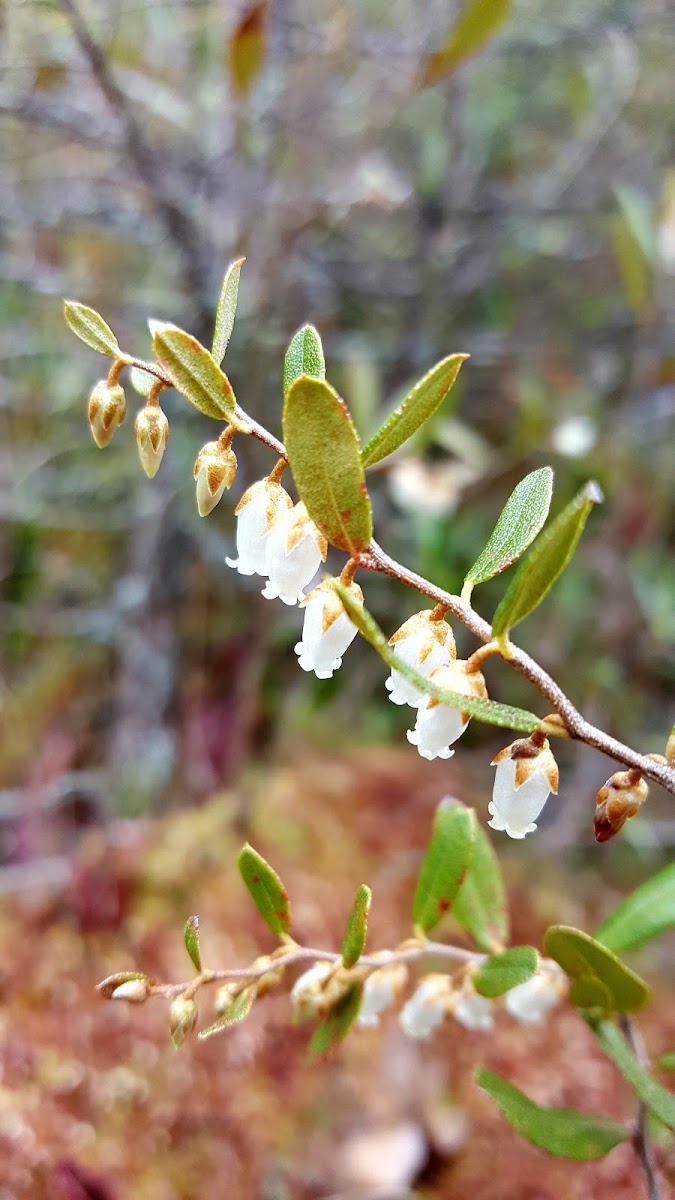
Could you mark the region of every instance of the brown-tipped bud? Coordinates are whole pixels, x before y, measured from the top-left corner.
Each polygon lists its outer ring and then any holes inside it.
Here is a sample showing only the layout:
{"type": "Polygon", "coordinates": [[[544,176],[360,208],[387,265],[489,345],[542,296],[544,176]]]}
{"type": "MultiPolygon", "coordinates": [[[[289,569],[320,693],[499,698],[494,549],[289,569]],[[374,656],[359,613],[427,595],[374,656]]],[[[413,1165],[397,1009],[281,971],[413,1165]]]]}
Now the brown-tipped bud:
{"type": "Polygon", "coordinates": [[[159,468],[167,445],[169,434],[169,421],[159,405],[148,405],[139,412],[135,421],[135,435],[142,467],[148,477],[153,479],[159,468]]]}
{"type": "Polygon", "coordinates": [[[172,1002],[169,1012],[170,1033],[174,1046],[178,1049],[193,1030],[196,1023],[198,1013],[197,1006],[194,1000],[181,995],[172,1002]]]}
{"type": "Polygon", "coordinates": [[[594,818],[594,829],[596,841],[603,842],[609,840],[619,832],[627,820],[635,816],[648,794],[648,786],[641,774],[635,768],[627,771],[617,772],[609,778],[597,794],[594,818]]]}
{"type": "Polygon", "coordinates": [[[124,420],[126,413],[126,403],[124,389],[118,384],[110,384],[105,380],[101,380],[95,386],[90,395],[88,405],[88,417],[93,437],[98,447],[103,448],[109,444],[115,430],[124,420]]]}
{"type": "Polygon", "coordinates": [[[231,447],[222,445],[214,441],[206,444],[198,454],[194,467],[194,477],[196,481],[196,492],[197,504],[200,516],[205,517],[216,507],[226,489],[230,488],[235,478],[237,466],[237,459],[231,447]]]}
{"type": "Polygon", "coordinates": [[[142,1003],[148,998],[149,992],[149,988],[147,980],[143,978],[138,978],[124,982],[115,988],[110,995],[110,998],[114,1000],[124,1000],[131,1003],[142,1003]]]}

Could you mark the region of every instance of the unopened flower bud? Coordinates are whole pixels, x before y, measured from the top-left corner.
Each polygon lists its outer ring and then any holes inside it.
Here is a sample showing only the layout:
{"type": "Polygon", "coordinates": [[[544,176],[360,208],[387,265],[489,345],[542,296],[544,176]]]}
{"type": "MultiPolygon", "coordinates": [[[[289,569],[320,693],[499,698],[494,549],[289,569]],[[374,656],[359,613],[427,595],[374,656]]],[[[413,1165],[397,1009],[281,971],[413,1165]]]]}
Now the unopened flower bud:
{"type": "MultiPolygon", "coordinates": [[[[437,610],[428,609],[411,616],[388,641],[397,657],[406,665],[413,668],[427,679],[434,670],[447,665],[456,658],[455,640],[451,628],[442,617],[437,616],[437,610]]],[[[390,678],[385,683],[391,701],[398,705],[407,704],[415,708],[425,701],[427,695],[392,667],[390,678]]]]}
{"type": "Polygon", "coordinates": [[[547,739],[540,732],[535,732],[531,737],[515,741],[501,751],[491,762],[497,767],[492,800],[487,807],[492,819],[488,823],[493,829],[505,831],[512,838],[521,839],[537,829],[536,820],[542,810],[551,791],[556,795],[558,790],[558,769],[547,739]]]}
{"type": "Polygon", "coordinates": [[[196,495],[199,514],[204,517],[211,513],[220,500],[225,490],[230,488],[236,475],[237,461],[235,454],[229,445],[222,445],[219,441],[208,442],[200,451],[194,465],[194,477],[196,481],[196,495]]]}
{"type": "MultiPolygon", "coordinates": [[[[436,758],[448,759],[455,753],[449,748],[464,732],[469,722],[469,714],[457,710],[428,695],[418,707],[415,729],[407,733],[408,741],[417,746],[420,756],[430,760],[436,758]]],[[[488,697],[483,675],[478,671],[466,671],[467,663],[463,660],[456,660],[431,672],[429,681],[443,688],[472,697],[488,697]]]]}
{"type": "Polygon", "coordinates": [[[290,994],[295,1023],[299,1023],[316,1016],[323,1016],[343,997],[348,985],[344,977],[337,973],[334,964],[327,962],[318,962],[296,980],[290,994]]]}
{"type": "MultiPolygon", "coordinates": [[[[300,604],[304,609],[302,640],[294,646],[301,668],[306,671],[313,671],[318,679],[331,678],[334,672],[342,664],[342,656],[356,637],[357,631],[330,581],[326,580],[310,592],[300,604]]],[[[347,585],[352,597],[358,605],[363,606],[363,594],[361,588],[353,581],[347,585]]]]}
{"type": "Polygon", "coordinates": [[[384,1010],[392,1005],[400,994],[407,980],[407,969],[403,963],[384,966],[373,971],[364,981],[362,1001],[357,1020],[358,1026],[373,1027],[378,1025],[380,1015],[384,1010]]]}
{"type": "Polygon", "coordinates": [[[137,978],[125,982],[116,987],[111,993],[110,998],[116,1000],[124,1000],[131,1003],[142,1003],[148,998],[149,992],[149,988],[148,981],[144,978],[137,978]]]}
{"type": "Polygon", "coordinates": [[[595,839],[601,842],[609,840],[619,832],[627,820],[635,815],[648,796],[648,786],[640,772],[635,769],[614,773],[597,793],[594,820],[595,839]]]}
{"type": "Polygon", "coordinates": [[[95,386],[90,395],[88,405],[88,417],[93,437],[98,447],[103,448],[109,444],[116,428],[123,422],[126,414],[126,403],[124,390],[118,383],[110,384],[105,380],[101,380],[95,386]]]}
{"type": "Polygon", "coordinates": [[[148,405],[138,412],[135,422],[135,435],[141,464],[147,476],[153,479],[159,468],[167,445],[169,434],[169,423],[167,417],[158,405],[148,405]]]}
{"type": "Polygon", "coordinates": [[[169,1012],[170,1033],[174,1046],[178,1049],[183,1043],[185,1039],[192,1031],[195,1025],[198,1013],[197,1006],[194,1000],[183,996],[178,996],[171,1004],[169,1012]]]}

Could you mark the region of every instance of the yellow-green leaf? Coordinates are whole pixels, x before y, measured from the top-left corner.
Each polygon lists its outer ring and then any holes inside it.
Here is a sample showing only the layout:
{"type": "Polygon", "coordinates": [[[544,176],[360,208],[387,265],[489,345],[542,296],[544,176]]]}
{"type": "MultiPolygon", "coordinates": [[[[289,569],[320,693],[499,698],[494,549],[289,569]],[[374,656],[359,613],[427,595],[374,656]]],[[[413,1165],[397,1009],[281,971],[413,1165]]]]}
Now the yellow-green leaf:
{"type": "Polygon", "coordinates": [[[200,951],[199,932],[199,918],[196,914],[188,918],[184,928],[184,941],[186,949],[191,960],[197,971],[201,972],[202,968],[200,951]]]}
{"type": "Polygon", "coordinates": [[[552,496],[553,472],[550,467],[544,467],[529,474],[516,487],[509,498],[485,547],[467,574],[465,582],[473,585],[486,581],[503,571],[521,556],[540,531],[547,517],[552,496]]]}
{"type": "Polygon", "coordinates": [[[533,947],[525,945],[510,948],[500,953],[487,957],[476,972],[472,975],[472,982],[475,990],[484,997],[492,999],[500,996],[531,979],[537,972],[539,964],[539,955],[533,947]]]}
{"type": "MultiPolygon", "coordinates": [[[[646,1003],[650,994],[647,984],[608,949],[589,935],[572,927],[560,925],[550,927],[546,933],[544,943],[546,954],[555,960],[573,980],[599,980],[606,990],[609,998],[610,1011],[625,1013],[636,1011],[646,1003]]],[[[592,1007],[600,1006],[598,1001],[594,1001],[592,1007]]],[[[581,995],[578,989],[576,995],[581,995]]]]}
{"type": "Polygon", "coordinates": [[[479,948],[490,953],[502,947],[509,937],[509,921],[506,894],[500,865],[489,838],[481,825],[477,823],[474,848],[468,871],[453,904],[452,917],[472,936],[479,948]]]}
{"type": "Polygon", "coordinates": [[[605,1051],[619,1069],[646,1107],[671,1129],[675,1129],[675,1096],[655,1080],[636,1058],[620,1031],[613,1022],[606,1020],[588,1021],[605,1051]]]}
{"type": "Polygon", "coordinates": [[[438,686],[421,675],[397,656],[379,627],[365,607],[358,605],[349,591],[337,578],[330,582],[339,596],[350,618],[364,638],[372,645],[385,662],[426,694],[459,711],[465,712],[483,722],[524,732],[532,732],[540,726],[541,721],[536,715],[527,711],[479,697],[469,697],[438,686]]]}
{"type": "Polygon", "coordinates": [[[503,637],[538,606],[567,565],[571,558],[593,505],[602,501],[602,494],[596,482],[589,482],[542,533],[527,557],[520,565],[506,593],[495,612],[492,628],[495,637],[503,637]]]}
{"type": "Polygon", "coordinates": [[[235,91],[243,95],[247,94],[253,85],[265,62],[267,37],[266,20],[268,5],[267,0],[253,4],[238,23],[228,42],[228,54],[230,74],[235,91]]]}
{"type": "Polygon", "coordinates": [[[348,921],[347,930],[342,945],[342,961],[345,968],[349,969],[357,963],[364,949],[367,933],[367,923],[372,897],[371,889],[363,883],[358,889],[348,921]]]}
{"type": "Polygon", "coordinates": [[[369,467],[390,455],[414,435],[421,426],[433,415],[450,391],[456,379],[462,364],[469,356],[465,354],[455,354],[440,361],[415,385],[402,402],[362,450],[361,456],[364,467],[369,467]]]}
{"type": "Polygon", "coordinates": [[[182,330],[169,326],[161,326],[153,336],[153,351],[160,365],[170,378],[175,388],[200,411],[206,415],[222,421],[233,417],[235,408],[235,399],[232,387],[227,377],[220,369],[207,349],[191,335],[182,330]]]}
{"type": "Polygon", "coordinates": [[[363,992],[363,984],[359,982],[354,982],[336,1003],[327,1016],[315,1030],[310,1043],[308,1054],[310,1060],[320,1057],[333,1047],[342,1041],[358,1016],[361,1004],[363,992]]]}
{"type": "Polygon", "coordinates": [[[420,81],[420,87],[426,87],[451,74],[465,59],[479,50],[505,20],[510,11],[511,5],[510,0],[468,0],[458,20],[440,49],[429,56],[424,65],[420,81]]]}
{"type": "Polygon", "coordinates": [[[283,413],[283,435],[294,482],[310,516],[331,544],[354,555],[366,547],[372,536],[372,510],[365,482],[358,437],[346,405],[330,385],[323,380],[302,376],[292,382],[285,399],[283,413]]]}
{"type": "Polygon", "coordinates": [[[668,929],[675,927],[675,863],[670,863],[623,900],[614,911],[608,916],[595,933],[595,939],[616,953],[635,948],[668,929]]]}
{"type": "Polygon", "coordinates": [[[304,324],[293,336],[286,352],[284,360],[283,377],[283,394],[285,399],[289,389],[296,379],[305,376],[321,380],[325,380],[325,361],[321,338],[315,327],[310,324],[304,324]]]}
{"type": "Polygon", "coordinates": [[[242,257],[230,264],[224,277],[217,310],[212,350],[212,356],[218,367],[221,363],[232,333],[235,318],[241,269],[246,258],[242,257]]]}
{"type": "Polygon", "coordinates": [[[245,1019],[249,1013],[256,995],[256,989],[255,984],[245,988],[235,996],[227,1010],[210,1026],[201,1031],[198,1035],[198,1040],[206,1040],[228,1028],[232,1025],[245,1019]]]}
{"type": "Polygon", "coordinates": [[[290,905],[287,893],[278,875],[262,856],[249,845],[245,844],[238,857],[239,870],[260,914],[275,935],[282,938],[288,934],[291,921],[290,905]]]}
{"type": "Polygon", "coordinates": [[[426,933],[433,929],[444,914],[450,910],[469,869],[476,836],[476,819],[474,811],[461,804],[442,802],[436,810],[431,840],[420,871],[413,903],[413,925],[426,933]]]}
{"type": "Polygon", "coordinates": [[[538,1105],[502,1077],[488,1070],[480,1070],[476,1075],[479,1086],[490,1095],[511,1125],[532,1144],[554,1156],[586,1161],[602,1158],[617,1145],[630,1137],[629,1131],[619,1122],[568,1108],[545,1107],[538,1105]]]}
{"type": "Polygon", "coordinates": [[[64,313],[66,321],[76,336],[92,349],[104,355],[115,357],[124,357],[121,353],[116,337],[99,313],[89,307],[78,302],[65,300],[64,305],[64,313]]]}

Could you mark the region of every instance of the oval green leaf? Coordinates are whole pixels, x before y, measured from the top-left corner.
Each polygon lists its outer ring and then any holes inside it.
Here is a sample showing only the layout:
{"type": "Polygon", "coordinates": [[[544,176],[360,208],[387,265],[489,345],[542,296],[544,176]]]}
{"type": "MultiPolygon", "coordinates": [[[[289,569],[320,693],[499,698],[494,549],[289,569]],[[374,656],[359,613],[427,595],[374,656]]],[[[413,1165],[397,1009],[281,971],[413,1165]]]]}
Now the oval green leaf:
{"type": "Polygon", "coordinates": [[[603,1157],[617,1145],[629,1138],[629,1132],[621,1123],[569,1108],[542,1107],[531,1100],[522,1092],[500,1076],[488,1070],[480,1070],[476,1076],[479,1086],[490,1095],[511,1125],[531,1143],[552,1155],[582,1161],[592,1161],[603,1157]]]}
{"type": "Polygon", "coordinates": [[[570,1001],[578,1008],[583,1010],[587,1014],[593,1013],[600,1016],[611,1012],[613,1008],[611,992],[600,979],[593,975],[585,975],[573,980],[570,989],[570,1001]]]}
{"type": "Polygon", "coordinates": [[[506,893],[500,866],[489,838],[483,828],[477,823],[473,854],[467,873],[453,904],[452,917],[472,936],[479,947],[489,953],[499,950],[509,938],[509,922],[506,893]]]}
{"type": "Polygon", "coordinates": [[[524,553],[544,525],[550,507],[553,483],[553,470],[547,466],[532,472],[519,483],[511,494],[485,547],[466,576],[465,583],[473,585],[486,581],[506,569],[524,553]]]}
{"type": "Polygon", "coordinates": [[[363,984],[355,981],[333,1007],[327,1016],[315,1030],[311,1039],[308,1052],[308,1059],[313,1060],[321,1056],[343,1040],[357,1017],[360,1009],[363,993],[363,984]]]}
{"type": "Polygon", "coordinates": [[[453,387],[463,362],[470,356],[466,354],[454,354],[440,361],[413,387],[401,404],[388,418],[363,449],[361,456],[364,467],[369,467],[392,454],[411,438],[438,408],[453,387]]]}
{"type": "Polygon", "coordinates": [[[367,933],[367,923],[372,897],[371,889],[363,883],[359,888],[356,894],[352,910],[348,919],[347,930],[342,945],[342,961],[345,968],[349,969],[357,963],[364,949],[367,933]]]}
{"type": "Polygon", "coordinates": [[[291,920],[290,904],[287,893],[279,877],[270,865],[247,843],[240,852],[238,859],[239,870],[260,914],[275,935],[283,939],[289,933],[291,920]]]}
{"type": "Polygon", "coordinates": [[[638,947],[652,938],[675,926],[675,863],[670,863],[620,903],[613,913],[608,916],[595,933],[595,939],[616,953],[638,947]]]}
{"type": "Polygon", "coordinates": [[[184,943],[189,956],[196,970],[201,973],[202,968],[200,951],[199,932],[199,918],[196,914],[188,918],[184,928],[184,943]]]}
{"type": "Polygon", "coordinates": [[[132,367],[129,372],[130,382],[135,391],[142,396],[147,397],[152,387],[157,381],[157,377],[142,369],[137,367],[132,367]]]}
{"type": "Polygon", "coordinates": [[[475,843],[477,822],[474,811],[461,804],[443,801],[436,810],[431,840],[421,867],[413,903],[413,925],[426,933],[433,929],[444,914],[450,910],[469,869],[475,843]]]}
{"type": "Polygon", "coordinates": [[[285,398],[292,384],[302,376],[323,380],[325,379],[325,361],[321,338],[315,327],[310,324],[305,324],[294,335],[285,354],[283,373],[283,394],[285,398]]]}
{"type": "Polygon", "coordinates": [[[245,988],[234,997],[229,1007],[219,1018],[215,1023],[201,1031],[198,1035],[198,1040],[206,1040],[228,1028],[232,1025],[245,1019],[249,1013],[256,995],[256,989],[255,984],[245,988]]]}
{"type": "Polygon", "coordinates": [[[532,946],[515,946],[498,954],[491,955],[483,961],[480,967],[472,976],[472,982],[475,989],[480,995],[490,999],[496,998],[531,979],[537,972],[539,964],[539,954],[532,946]]]}
{"type": "Polygon", "coordinates": [[[216,315],[212,352],[212,356],[218,367],[221,363],[231,336],[235,318],[241,269],[246,258],[242,257],[230,264],[224,277],[216,315]]]}
{"type": "Polygon", "coordinates": [[[66,321],[76,336],[92,349],[104,355],[124,358],[120,351],[119,345],[114,334],[100,314],[93,309],[78,302],[65,300],[64,305],[64,313],[66,321]]]}
{"type": "Polygon", "coordinates": [[[659,1068],[664,1071],[675,1071],[675,1052],[668,1052],[659,1059],[659,1068]]]}
{"type": "Polygon", "coordinates": [[[612,1011],[623,1013],[636,1011],[646,1003],[650,994],[649,988],[643,980],[626,966],[611,951],[587,934],[575,928],[559,925],[548,928],[544,941],[546,954],[557,962],[573,980],[597,979],[607,990],[612,1011]]]}
{"type": "Polygon", "coordinates": [[[387,664],[428,695],[483,722],[524,732],[532,732],[540,727],[542,721],[536,715],[527,711],[478,697],[469,697],[435,685],[397,657],[382,631],[365,608],[357,604],[348,590],[337,578],[330,583],[339,596],[348,614],[360,633],[374,648],[387,664]]]}
{"type": "Polygon", "coordinates": [[[511,9],[511,0],[468,0],[456,23],[440,49],[429,56],[424,64],[420,79],[419,87],[427,87],[452,74],[465,58],[477,52],[503,22],[511,9]]]}
{"type": "Polygon", "coordinates": [[[492,630],[495,637],[503,637],[538,606],[570,560],[593,505],[602,501],[602,494],[596,482],[589,482],[541,535],[527,557],[519,567],[494,616],[492,630]]]}
{"type": "Polygon", "coordinates": [[[235,415],[235,398],[231,384],[207,350],[191,335],[180,329],[165,325],[158,328],[153,337],[153,350],[158,362],[181,395],[205,415],[221,420],[227,420],[235,415]]]}
{"type": "Polygon", "coordinates": [[[285,398],[283,413],[283,436],[294,482],[311,518],[332,545],[353,555],[357,554],[367,546],[372,536],[372,510],[361,463],[358,437],[346,405],[330,385],[322,380],[301,376],[292,383],[285,398]]]}
{"type": "Polygon", "coordinates": [[[645,1106],[670,1128],[675,1130],[675,1095],[658,1083],[640,1063],[615,1024],[607,1020],[588,1021],[605,1051],[619,1069],[645,1106]]]}

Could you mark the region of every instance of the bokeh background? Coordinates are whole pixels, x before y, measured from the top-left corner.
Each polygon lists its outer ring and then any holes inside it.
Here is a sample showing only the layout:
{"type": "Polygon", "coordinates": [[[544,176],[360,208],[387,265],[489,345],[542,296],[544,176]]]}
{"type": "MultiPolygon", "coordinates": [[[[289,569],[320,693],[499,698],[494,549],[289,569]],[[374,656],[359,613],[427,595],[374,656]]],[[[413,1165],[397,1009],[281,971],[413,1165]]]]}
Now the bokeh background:
{"type": "MultiPolygon", "coordinates": [[[[335,945],[355,886],[365,879],[375,887],[374,947],[405,938],[412,885],[435,803],[449,791],[484,811],[501,734],[473,724],[451,766],[423,763],[404,739],[410,716],[385,701],[383,664],[355,645],[335,679],[320,684],[297,669],[298,612],[272,604],[223,564],[234,535],[233,494],[204,522],[196,514],[191,464],[216,426],[169,393],[170,447],[154,482],[141,474],[129,418],[104,454],[95,449],[85,421],[86,397],[104,362],[70,336],[61,316],[64,295],[99,308],[129,351],[149,353],[148,316],[174,321],[208,343],[225,266],[245,253],[237,321],[224,366],[243,407],[278,432],[283,351],[298,324],[310,319],[323,336],[329,373],[366,438],[412,382],[448,352],[471,354],[450,399],[406,455],[371,476],[379,542],[411,567],[456,591],[514,484],[536,465],[554,465],[558,508],[591,476],[599,480],[607,502],[593,513],[573,565],[518,637],[596,724],[642,750],[661,752],[669,727],[675,640],[672,437],[675,402],[675,116],[671,99],[675,27],[669,0],[521,0],[486,5],[495,18],[481,45],[448,48],[460,7],[450,2],[285,0],[249,5],[210,0],[13,0],[0,11],[0,578],[3,719],[0,729],[0,917],[3,1071],[0,1087],[0,1196],[172,1200],[225,1195],[279,1197],[407,1195],[536,1198],[638,1195],[629,1148],[594,1168],[550,1163],[501,1124],[470,1083],[473,1066],[485,1060],[544,1101],[629,1113],[630,1103],[569,1014],[543,1033],[502,1030],[494,1042],[448,1033],[441,1052],[404,1046],[393,1022],[379,1037],[361,1036],[327,1067],[302,1068],[306,1031],[290,1029],[284,999],[267,1001],[233,1036],[173,1053],[160,1004],[131,1011],[99,1002],[92,985],[108,971],[136,965],[168,979],[184,974],[181,926],[197,910],[216,965],[243,963],[269,944],[235,875],[236,849],[249,836],[288,879],[305,940],[335,945]],[[486,1143],[503,1153],[503,1182],[485,1174],[486,1143]]],[[[513,888],[514,936],[536,939],[552,918],[591,927],[625,890],[665,862],[675,836],[672,802],[654,786],[644,814],[601,850],[592,842],[593,797],[612,767],[593,751],[561,745],[562,788],[531,844],[499,847],[513,888]]],[[[401,586],[369,577],[365,600],[390,632],[419,606],[401,586]]],[[[639,965],[657,978],[653,1050],[668,1050],[667,958],[656,948],[639,965]]],[[[536,709],[537,699],[522,679],[491,662],[486,672],[492,697],[536,709]]],[[[270,453],[239,438],[236,495],[271,467],[270,453]]],[[[478,589],[474,604],[488,619],[506,583],[502,577],[478,589]]]]}

